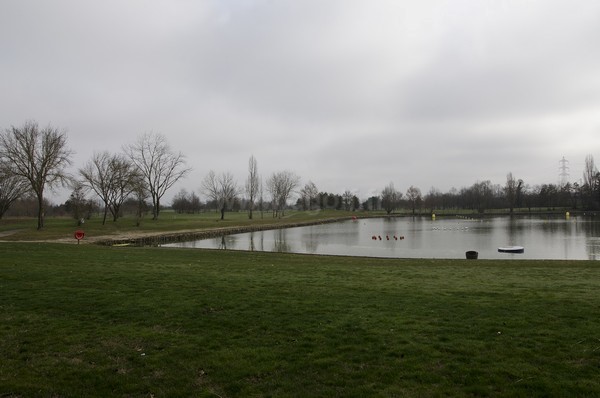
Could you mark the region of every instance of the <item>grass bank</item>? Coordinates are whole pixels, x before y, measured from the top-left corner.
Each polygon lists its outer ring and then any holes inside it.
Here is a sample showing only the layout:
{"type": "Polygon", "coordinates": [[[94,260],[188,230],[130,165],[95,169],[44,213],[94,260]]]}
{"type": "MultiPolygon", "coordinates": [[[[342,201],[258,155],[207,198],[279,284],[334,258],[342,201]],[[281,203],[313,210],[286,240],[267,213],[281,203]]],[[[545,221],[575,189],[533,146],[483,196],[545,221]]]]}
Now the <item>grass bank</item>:
{"type": "Polygon", "coordinates": [[[145,219],[138,226],[135,218],[128,216],[121,218],[116,221],[108,220],[103,226],[101,217],[97,216],[85,221],[82,226],[78,226],[75,220],[70,217],[47,217],[44,229],[37,231],[37,219],[31,218],[9,218],[0,220],[0,239],[7,241],[74,240],[73,235],[75,230],[81,229],[85,231],[87,241],[94,241],[112,237],[119,240],[134,236],[161,235],[170,235],[195,231],[204,231],[233,228],[258,228],[270,226],[276,227],[291,224],[319,222],[325,220],[346,218],[357,215],[362,217],[382,214],[375,212],[352,212],[327,210],[325,211],[288,211],[283,217],[277,218],[272,217],[270,212],[264,212],[262,218],[260,212],[256,212],[252,220],[248,219],[247,212],[227,213],[225,220],[219,220],[220,214],[209,212],[194,214],[178,214],[172,211],[163,211],[157,220],[145,219]]]}
{"type": "Polygon", "coordinates": [[[0,396],[118,396],[137,397],[182,396],[229,397],[242,396],[321,397],[410,396],[600,396],[600,265],[587,261],[498,261],[374,259],[154,248],[81,246],[44,243],[0,243],[0,396]]]}

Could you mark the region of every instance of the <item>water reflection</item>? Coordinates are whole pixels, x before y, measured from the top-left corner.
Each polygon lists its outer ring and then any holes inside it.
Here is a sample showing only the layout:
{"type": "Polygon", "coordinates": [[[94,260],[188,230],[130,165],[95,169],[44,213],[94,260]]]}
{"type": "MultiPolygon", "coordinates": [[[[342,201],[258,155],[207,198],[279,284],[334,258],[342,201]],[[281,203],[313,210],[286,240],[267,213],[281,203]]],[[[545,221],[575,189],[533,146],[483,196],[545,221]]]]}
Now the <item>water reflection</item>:
{"type": "Polygon", "coordinates": [[[576,259],[600,259],[600,223],[590,218],[572,216],[570,220],[535,217],[499,217],[480,219],[457,218],[432,220],[422,217],[368,219],[337,223],[224,236],[214,239],[165,245],[170,246],[240,250],[384,257],[425,258],[464,258],[467,250],[479,251],[479,258],[576,259]],[[497,253],[498,246],[525,246],[525,254],[497,253]]]}

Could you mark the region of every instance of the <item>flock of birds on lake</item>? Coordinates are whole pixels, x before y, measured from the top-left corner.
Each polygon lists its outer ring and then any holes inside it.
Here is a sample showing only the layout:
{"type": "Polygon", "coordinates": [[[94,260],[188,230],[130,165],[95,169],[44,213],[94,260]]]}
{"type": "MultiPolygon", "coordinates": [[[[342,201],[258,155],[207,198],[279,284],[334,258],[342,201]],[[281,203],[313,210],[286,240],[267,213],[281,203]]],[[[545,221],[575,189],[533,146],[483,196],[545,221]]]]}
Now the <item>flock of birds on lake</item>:
{"type": "MultiPolygon", "coordinates": [[[[402,235],[387,235],[387,234],[383,237],[380,235],[372,235],[372,240],[377,241],[388,240],[403,240],[406,238],[402,235]]],[[[460,225],[455,227],[432,227],[432,231],[465,231],[469,230],[469,226],[462,226],[460,225]]],[[[464,216],[456,216],[465,220],[460,222],[480,222],[483,220],[468,217],[464,216]]],[[[353,221],[357,221],[357,217],[353,217],[353,221]]]]}
{"type": "MultiPolygon", "coordinates": [[[[375,241],[378,240],[380,241],[385,240],[396,240],[396,241],[400,240],[404,240],[406,238],[402,235],[386,235],[383,237],[380,235],[372,235],[371,239],[375,241]]],[[[467,226],[459,226],[457,227],[433,227],[432,230],[435,231],[466,231],[470,228],[467,226]]]]}
{"type": "MultiPolygon", "coordinates": [[[[372,238],[372,240],[383,240],[381,236],[382,235],[373,235],[372,238]]],[[[406,238],[403,236],[399,236],[393,235],[393,239],[396,240],[403,240],[406,238]]],[[[388,235],[386,235],[386,240],[391,240],[390,236],[388,235]]]]}

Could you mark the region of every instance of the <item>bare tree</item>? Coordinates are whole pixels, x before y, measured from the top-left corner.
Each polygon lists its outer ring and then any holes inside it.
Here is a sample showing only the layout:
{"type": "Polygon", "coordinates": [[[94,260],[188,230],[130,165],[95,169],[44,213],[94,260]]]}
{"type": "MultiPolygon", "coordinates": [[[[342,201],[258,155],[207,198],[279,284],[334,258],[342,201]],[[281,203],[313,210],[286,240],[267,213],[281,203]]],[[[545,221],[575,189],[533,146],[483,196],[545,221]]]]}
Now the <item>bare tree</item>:
{"type": "Polygon", "coordinates": [[[236,183],[231,173],[227,172],[228,173],[222,173],[221,177],[219,178],[221,210],[221,220],[223,220],[226,211],[228,207],[233,207],[233,203],[235,199],[238,194],[238,188],[236,183]]]}
{"type": "Polygon", "coordinates": [[[77,220],[77,225],[80,226],[84,223],[84,215],[87,208],[89,211],[89,203],[86,197],[86,190],[84,185],[78,181],[73,184],[73,190],[68,200],[69,208],[72,213],[74,219],[77,220]]]}
{"type": "Polygon", "coordinates": [[[597,171],[595,164],[593,155],[586,155],[585,162],[583,178],[583,184],[588,186],[589,188],[593,188],[594,184],[594,177],[597,171]]]}
{"type": "Polygon", "coordinates": [[[319,193],[317,188],[314,182],[310,181],[300,190],[300,198],[301,204],[304,210],[312,210],[313,206],[317,204],[319,193]]]}
{"type": "Polygon", "coordinates": [[[110,170],[112,175],[111,194],[109,202],[110,210],[113,217],[113,221],[116,221],[120,214],[122,204],[128,197],[139,189],[139,186],[144,184],[142,177],[138,170],[128,159],[121,155],[116,155],[111,160],[110,170]]]}
{"type": "Polygon", "coordinates": [[[218,177],[212,169],[203,181],[202,188],[207,196],[216,203],[221,213],[221,220],[223,220],[228,207],[231,208],[235,199],[238,194],[238,188],[232,174],[228,172],[224,172],[218,177]]]}
{"type": "Polygon", "coordinates": [[[249,164],[248,169],[249,172],[245,187],[248,198],[248,215],[249,219],[253,219],[253,211],[257,197],[259,186],[259,180],[257,164],[256,158],[252,155],[249,160],[249,164]]]}
{"type": "Polygon", "coordinates": [[[354,195],[350,190],[346,190],[342,195],[342,199],[343,205],[346,211],[354,210],[354,195]]]}
{"type": "Polygon", "coordinates": [[[185,166],[184,156],[181,152],[177,153],[172,151],[166,139],[162,134],[152,133],[145,133],[139,137],[137,141],[124,149],[144,180],[149,194],[152,200],[153,212],[153,219],[157,219],[160,211],[160,201],[164,194],[178,181],[189,173],[192,169],[185,166]]]}
{"type": "Polygon", "coordinates": [[[391,214],[395,210],[399,203],[402,196],[402,193],[398,191],[394,188],[394,184],[391,182],[382,190],[381,197],[381,205],[385,210],[387,214],[391,214]]]}
{"type": "Polygon", "coordinates": [[[507,177],[506,184],[504,188],[504,192],[509,206],[509,210],[510,214],[513,214],[515,206],[519,203],[522,189],[523,187],[523,179],[516,180],[513,176],[512,172],[508,172],[507,177]]]}
{"type": "Polygon", "coordinates": [[[71,164],[70,156],[74,153],[67,148],[67,139],[66,132],[50,126],[40,129],[36,121],[27,121],[20,127],[12,127],[0,135],[0,158],[2,162],[10,164],[14,175],[26,181],[37,198],[38,206],[37,218],[38,222],[37,229],[43,229],[45,217],[44,195],[46,187],[51,189],[59,185],[65,185],[69,182],[70,178],[65,169],[71,164]]]}
{"type": "Polygon", "coordinates": [[[21,197],[27,191],[27,183],[12,171],[10,165],[3,162],[0,165],[0,220],[6,211],[10,208],[11,204],[21,197]]]}
{"type": "Polygon", "coordinates": [[[140,226],[143,218],[147,211],[147,205],[146,201],[149,196],[149,192],[145,181],[141,175],[137,174],[133,182],[134,187],[133,194],[137,205],[136,208],[136,226],[140,226]]]}
{"type": "Polygon", "coordinates": [[[434,213],[435,208],[439,205],[442,200],[443,196],[443,194],[437,188],[433,187],[431,187],[429,191],[425,196],[424,200],[425,206],[429,208],[431,213],[434,213]]]}
{"type": "Polygon", "coordinates": [[[207,174],[202,182],[202,189],[204,193],[208,198],[210,203],[210,201],[215,202],[215,208],[218,212],[219,202],[219,186],[216,174],[213,170],[210,170],[208,174],[207,174]]]}
{"type": "Polygon", "coordinates": [[[188,192],[184,189],[181,189],[175,196],[172,201],[171,208],[178,213],[190,212],[191,205],[190,196],[188,192]]]}
{"type": "Polygon", "coordinates": [[[258,196],[259,204],[259,208],[261,215],[261,219],[264,218],[264,191],[263,180],[261,176],[259,184],[259,198],[258,196]]]}
{"type": "Polygon", "coordinates": [[[126,158],[122,155],[116,154],[112,155],[106,151],[99,153],[95,153],[92,158],[79,172],[83,180],[82,184],[97,194],[104,203],[103,225],[105,224],[108,211],[110,211],[114,222],[118,219],[123,202],[135,191],[141,177],[136,167],[126,158]]]}
{"type": "Polygon", "coordinates": [[[595,208],[594,204],[595,192],[600,190],[598,186],[600,182],[598,170],[595,165],[594,159],[592,155],[587,155],[585,159],[585,163],[583,177],[583,184],[581,188],[583,195],[585,199],[586,206],[589,210],[595,208]]]}
{"type": "Polygon", "coordinates": [[[273,173],[267,182],[267,191],[271,194],[273,209],[273,217],[283,216],[286,204],[292,193],[300,183],[300,178],[292,172],[288,171],[280,171],[282,172],[273,173]]]}
{"type": "Polygon", "coordinates": [[[422,197],[421,190],[417,187],[415,187],[411,185],[407,190],[406,195],[406,197],[411,206],[413,216],[415,215],[415,211],[417,207],[420,207],[422,201],[422,197]]]}
{"type": "Polygon", "coordinates": [[[101,153],[95,153],[90,161],[87,162],[83,168],[79,169],[79,173],[82,178],[81,184],[87,188],[95,192],[104,205],[103,225],[105,224],[108,211],[109,208],[111,179],[110,172],[110,159],[111,155],[106,151],[101,153]]]}

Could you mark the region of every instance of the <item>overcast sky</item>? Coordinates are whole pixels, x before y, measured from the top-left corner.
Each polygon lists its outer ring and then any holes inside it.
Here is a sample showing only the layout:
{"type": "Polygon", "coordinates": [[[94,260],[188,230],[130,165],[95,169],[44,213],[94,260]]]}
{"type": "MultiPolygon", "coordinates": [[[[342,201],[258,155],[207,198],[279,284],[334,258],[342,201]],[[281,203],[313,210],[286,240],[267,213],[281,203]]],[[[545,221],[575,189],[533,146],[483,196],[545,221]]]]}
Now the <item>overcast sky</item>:
{"type": "Polygon", "coordinates": [[[1,0],[0,9],[0,128],[18,126],[31,119],[67,130],[71,148],[75,151],[73,172],[89,160],[95,150],[116,152],[146,131],[164,133],[174,150],[183,152],[194,171],[167,196],[171,198],[181,188],[200,193],[201,180],[209,170],[232,172],[243,187],[250,155],[257,157],[259,171],[265,179],[274,171],[291,170],[300,176],[303,184],[311,179],[321,191],[340,193],[348,189],[364,200],[391,182],[403,193],[412,184],[426,193],[432,186],[444,191],[487,180],[504,185],[508,171],[531,185],[558,182],[559,161],[564,155],[569,161],[571,181],[580,180],[586,154],[592,154],[600,164],[600,0],[450,0],[446,1],[356,0],[134,0],[1,0]]]}

